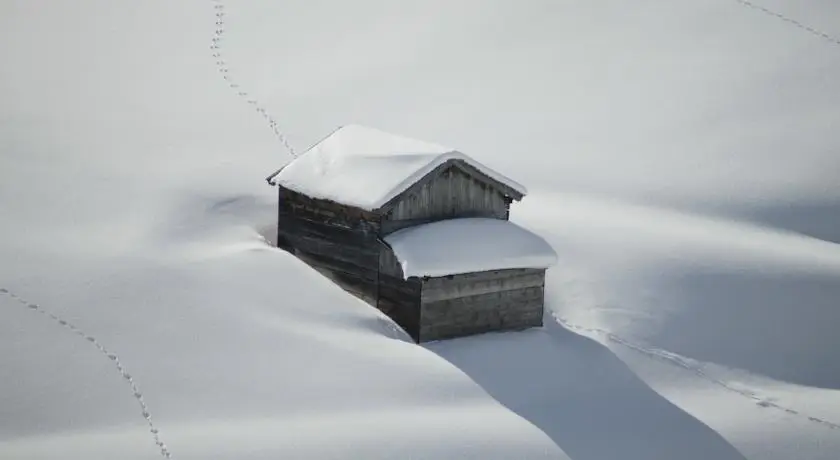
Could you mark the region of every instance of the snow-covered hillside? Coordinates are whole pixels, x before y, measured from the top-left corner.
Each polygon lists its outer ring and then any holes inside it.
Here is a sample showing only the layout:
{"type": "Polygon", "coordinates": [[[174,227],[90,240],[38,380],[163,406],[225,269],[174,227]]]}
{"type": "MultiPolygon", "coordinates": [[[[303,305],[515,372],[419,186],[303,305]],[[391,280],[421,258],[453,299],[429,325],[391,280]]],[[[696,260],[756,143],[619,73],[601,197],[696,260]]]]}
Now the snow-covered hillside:
{"type": "MultiPolygon", "coordinates": [[[[317,2],[30,0],[0,2],[0,323],[0,459],[113,459],[426,458],[622,460],[689,459],[833,460],[840,455],[840,369],[836,328],[840,319],[840,142],[833,129],[840,121],[840,45],[736,0],[701,2],[508,2],[500,1],[317,2]],[[414,346],[383,314],[350,296],[290,255],[270,247],[277,203],[264,178],[291,158],[272,128],[300,150],[347,123],[359,123],[455,147],[527,186],[530,194],[512,208],[512,221],[544,237],[558,253],[558,263],[548,271],[546,327],[414,346]]],[[[840,6],[834,2],[764,0],[761,5],[836,37],[840,6]]]]}

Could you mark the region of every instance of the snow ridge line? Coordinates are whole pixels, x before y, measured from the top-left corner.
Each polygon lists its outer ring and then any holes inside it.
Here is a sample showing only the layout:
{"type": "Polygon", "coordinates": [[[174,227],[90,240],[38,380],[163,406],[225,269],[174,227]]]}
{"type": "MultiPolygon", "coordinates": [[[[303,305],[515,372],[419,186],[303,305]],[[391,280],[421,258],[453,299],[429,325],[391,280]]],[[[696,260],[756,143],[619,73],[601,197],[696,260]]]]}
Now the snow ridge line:
{"type": "Polygon", "coordinates": [[[265,120],[275,136],[292,156],[294,159],[298,156],[296,152],[280,129],[277,121],[260,103],[231,78],[229,66],[223,56],[221,44],[225,31],[225,4],[220,0],[211,0],[216,13],[216,27],[212,39],[212,43],[210,47],[218,71],[229,88],[235,92],[237,96],[245,101],[255,109],[265,120]]]}
{"type": "Polygon", "coordinates": [[[161,440],[158,428],[154,424],[148,407],[141,392],[134,379],[121,362],[118,356],[107,349],[95,338],[89,335],[75,325],[48,311],[38,304],[32,303],[17,295],[6,288],[0,288],[0,293],[5,295],[31,310],[41,314],[49,318],[54,322],[89,342],[96,347],[98,351],[112,361],[122,377],[133,391],[133,396],[137,401],[141,409],[141,413],[147,424],[154,441],[160,451],[161,456],[168,459],[173,458],[166,444],[161,440]]]}
{"type": "Polygon", "coordinates": [[[764,398],[748,390],[737,388],[723,380],[713,377],[707,373],[690,359],[671,352],[655,348],[643,346],[630,341],[603,329],[585,327],[573,324],[562,318],[554,316],[556,321],[571,330],[604,336],[610,341],[650,358],[670,364],[691,372],[701,378],[722,388],[727,391],[752,400],[761,407],[779,410],[791,415],[805,417],[810,421],[828,428],[840,430],[840,424],[805,414],[791,408],[783,406],[774,402],[769,398],[764,398]]]}
{"type": "Polygon", "coordinates": [[[835,44],[840,45],[840,39],[822,31],[815,29],[787,16],[747,0],[734,0],[737,2],[747,7],[761,12],[774,17],[788,23],[809,33],[824,39],[835,44]]]}

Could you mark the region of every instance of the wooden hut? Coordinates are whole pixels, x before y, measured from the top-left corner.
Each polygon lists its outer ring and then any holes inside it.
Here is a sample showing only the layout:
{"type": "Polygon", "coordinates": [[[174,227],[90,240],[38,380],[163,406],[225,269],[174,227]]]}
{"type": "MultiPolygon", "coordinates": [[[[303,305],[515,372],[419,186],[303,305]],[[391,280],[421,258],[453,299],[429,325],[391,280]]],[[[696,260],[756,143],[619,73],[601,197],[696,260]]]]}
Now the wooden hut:
{"type": "Polygon", "coordinates": [[[509,221],[511,203],[522,199],[526,188],[456,150],[355,125],[343,126],[266,179],[279,190],[277,246],[288,250],[347,290],[386,313],[418,343],[492,331],[515,330],[543,325],[545,270],[556,261],[556,254],[542,238],[509,221]]]}

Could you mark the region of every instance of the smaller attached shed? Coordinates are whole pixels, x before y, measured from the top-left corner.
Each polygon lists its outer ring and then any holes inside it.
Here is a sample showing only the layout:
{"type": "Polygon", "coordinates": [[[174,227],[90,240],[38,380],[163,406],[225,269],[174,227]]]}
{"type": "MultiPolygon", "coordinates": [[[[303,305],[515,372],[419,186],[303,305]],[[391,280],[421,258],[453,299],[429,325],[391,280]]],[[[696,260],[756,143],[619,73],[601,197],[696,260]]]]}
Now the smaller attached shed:
{"type": "Polygon", "coordinates": [[[412,329],[418,341],[429,341],[470,335],[493,331],[514,330],[543,326],[545,270],[556,262],[556,253],[542,238],[506,220],[482,218],[461,218],[440,221],[400,230],[385,237],[389,250],[382,252],[379,298],[379,308],[386,312],[412,306],[408,311],[416,316],[417,327],[412,329]]]}
{"type": "Polygon", "coordinates": [[[277,244],[360,298],[384,312],[418,342],[469,335],[483,332],[521,329],[542,325],[545,270],[556,261],[556,254],[542,238],[509,221],[511,203],[522,199],[526,193],[525,187],[456,150],[355,125],[341,127],[267,179],[279,189],[277,244]]]}

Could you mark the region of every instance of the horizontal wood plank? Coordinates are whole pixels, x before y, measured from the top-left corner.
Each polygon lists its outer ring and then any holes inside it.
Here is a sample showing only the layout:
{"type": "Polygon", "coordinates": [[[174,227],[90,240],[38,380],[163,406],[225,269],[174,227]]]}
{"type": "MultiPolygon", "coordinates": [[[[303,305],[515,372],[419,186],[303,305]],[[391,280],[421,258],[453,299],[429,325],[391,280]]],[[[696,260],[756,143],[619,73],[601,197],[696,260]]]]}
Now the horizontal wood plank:
{"type": "Polygon", "coordinates": [[[444,318],[452,318],[462,316],[468,316],[473,313],[481,311],[498,310],[504,310],[514,308],[518,305],[526,305],[530,302],[542,300],[544,289],[540,287],[530,287],[508,291],[488,293],[465,297],[422,303],[424,320],[435,321],[444,318]]]}
{"type": "MultiPolygon", "coordinates": [[[[394,220],[390,219],[381,221],[380,231],[380,235],[384,236],[402,229],[450,219],[454,217],[451,213],[436,215],[430,215],[426,217],[394,220]]],[[[480,210],[474,211],[467,210],[457,215],[457,218],[500,218],[494,211],[484,211],[480,210]]]]}
{"type": "Polygon", "coordinates": [[[295,250],[320,259],[333,261],[342,264],[347,267],[347,271],[357,270],[356,269],[368,271],[375,273],[378,272],[378,257],[365,252],[360,252],[350,248],[338,245],[330,244],[322,240],[318,240],[299,237],[292,241],[295,250]]]}
{"type": "Polygon", "coordinates": [[[394,296],[403,296],[407,298],[415,299],[419,301],[422,288],[421,284],[418,280],[414,279],[405,280],[380,273],[379,276],[379,281],[381,292],[394,296]]]}
{"type": "Polygon", "coordinates": [[[479,281],[499,279],[528,274],[535,274],[544,273],[546,269],[538,268],[517,268],[513,269],[504,269],[465,273],[441,277],[431,277],[424,280],[425,284],[430,287],[438,287],[445,284],[458,283],[466,283],[474,281],[479,281]]]}
{"type": "Polygon", "coordinates": [[[379,227],[377,223],[371,223],[366,221],[348,222],[336,220],[326,220],[311,216],[281,212],[279,214],[278,226],[286,231],[299,232],[311,232],[338,238],[342,238],[346,239],[356,237],[372,238],[377,236],[379,227]]]}
{"type": "Polygon", "coordinates": [[[432,278],[423,282],[422,301],[426,303],[449,299],[461,298],[533,287],[543,287],[545,282],[545,270],[517,270],[515,271],[506,271],[502,273],[488,273],[483,276],[463,277],[450,279],[442,278],[432,278]]]}
{"type": "Polygon", "coordinates": [[[344,261],[320,254],[316,253],[305,252],[298,249],[295,254],[302,260],[310,265],[317,267],[326,269],[346,277],[358,278],[359,280],[376,285],[377,281],[377,270],[363,267],[344,261]]]}
{"type": "Polygon", "coordinates": [[[403,271],[399,261],[390,246],[381,241],[380,246],[380,266],[379,266],[381,273],[390,276],[401,279],[403,278],[403,271]]]}
{"type": "Polygon", "coordinates": [[[279,186],[279,198],[281,205],[289,208],[300,209],[320,215],[327,216],[345,218],[352,220],[366,220],[372,222],[379,222],[379,214],[375,212],[369,211],[328,200],[314,198],[279,186]]]}
{"type": "Polygon", "coordinates": [[[542,325],[542,320],[544,305],[544,287],[538,286],[511,290],[422,303],[421,308],[421,328],[420,335],[421,341],[436,340],[493,331],[514,330],[542,325]]]}
{"type": "Polygon", "coordinates": [[[419,340],[420,316],[420,293],[422,287],[418,279],[405,280],[387,275],[379,274],[378,299],[377,307],[392,319],[412,337],[415,341],[419,340]]]}

